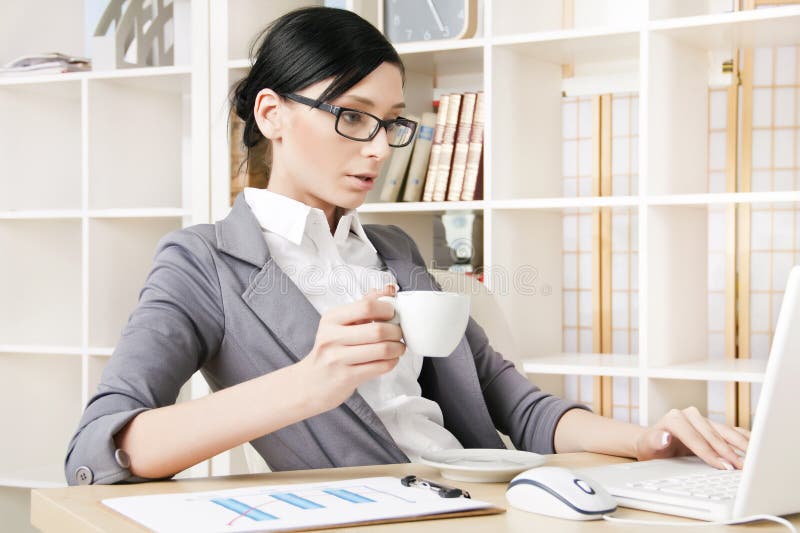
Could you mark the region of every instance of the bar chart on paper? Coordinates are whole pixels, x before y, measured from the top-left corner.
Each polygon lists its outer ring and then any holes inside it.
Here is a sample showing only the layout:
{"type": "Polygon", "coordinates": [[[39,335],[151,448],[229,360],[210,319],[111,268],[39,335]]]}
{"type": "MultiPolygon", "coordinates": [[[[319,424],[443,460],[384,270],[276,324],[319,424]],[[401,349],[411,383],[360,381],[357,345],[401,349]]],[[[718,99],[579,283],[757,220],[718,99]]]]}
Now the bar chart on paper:
{"type": "Polygon", "coordinates": [[[500,510],[485,502],[461,498],[443,498],[431,491],[413,487],[404,487],[396,477],[374,477],[323,483],[252,487],[213,492],[165,494],[107,499],[102,501],[105,505],[155,531],[163,532],[184,531],[209,532],[274,531],[359,523],[377,520],[389,520],[470,511],[500,512],[500,510]]]}

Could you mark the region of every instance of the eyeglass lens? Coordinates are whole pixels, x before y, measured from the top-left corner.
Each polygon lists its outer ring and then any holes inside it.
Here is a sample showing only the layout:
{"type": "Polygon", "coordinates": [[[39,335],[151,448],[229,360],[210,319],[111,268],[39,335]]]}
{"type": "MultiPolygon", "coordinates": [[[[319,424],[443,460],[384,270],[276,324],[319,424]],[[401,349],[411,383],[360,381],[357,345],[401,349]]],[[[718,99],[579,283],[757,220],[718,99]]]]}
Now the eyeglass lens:
{"type": "MultiPolygon", "coordinates": [[[[372,136],[381,125],[374,117],[357,111],[343,110],[339,116],[337,125],[338,131],[342,134],[355,139],[362,140],[367,140],[372,136]]],[[[388,144],[391,146],[401,146],[405,144],[410,140],[413,130],[404,124],[393,123],[387,128],[388,144]]]]}

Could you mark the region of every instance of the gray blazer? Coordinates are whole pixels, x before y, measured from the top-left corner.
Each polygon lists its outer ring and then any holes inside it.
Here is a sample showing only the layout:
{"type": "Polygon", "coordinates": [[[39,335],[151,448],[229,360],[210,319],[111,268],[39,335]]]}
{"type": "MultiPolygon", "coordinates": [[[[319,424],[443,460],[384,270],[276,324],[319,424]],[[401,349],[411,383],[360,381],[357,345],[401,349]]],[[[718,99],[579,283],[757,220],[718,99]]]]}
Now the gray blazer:
{"type": "MultiPolygon", "coordinates": [[[[141,411],[175,403],[180,387],[199,369],[214,392],[300,361],[313,348],[320,314],[272,259],[256,218],[240,193],[229,216],[215,224],[200,224],[170,233],[159,241],[153,265],[136,306],[104,371],[96,393],[88,403],[66,455],[65,472],[69,484],[132,482],[145,481],[130,474],[125,456],[117,451],[112,437],[141,411]]],[[[566,410],[580,406],[541,392],[490,346],[483,329],[471,318],[464,336],[452,355],[446,358],[426,358],[419,379],[424,396],[440,404],[446,428],[467,448],[504,448],[496,429],[510,436],[516,448],[552,454],[555,425],[566,410]]],[[[251,441],[273,471],[408,462],[407,458],[365,400],[356,392],[341,406],[251,441]]],[[[412,239],[397,226],[365,225],[364,230],[403,290],[439,290],[412,239]]]]}

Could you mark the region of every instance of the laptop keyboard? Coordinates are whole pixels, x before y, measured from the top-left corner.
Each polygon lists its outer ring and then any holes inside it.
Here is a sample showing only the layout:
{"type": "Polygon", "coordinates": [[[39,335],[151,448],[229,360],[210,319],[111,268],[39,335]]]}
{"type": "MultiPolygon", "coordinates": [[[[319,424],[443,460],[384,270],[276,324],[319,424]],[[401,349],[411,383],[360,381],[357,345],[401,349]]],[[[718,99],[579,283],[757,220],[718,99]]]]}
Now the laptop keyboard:
{"type": "Polygon", "coordinates": [[[685,476],[654,479],[628,483],[629,487],[646,490],[656,491],[665,494],[685,496],[720,502],[734,499],[741,477],[741,470],[721,470],[719,471],[685,476]]]}

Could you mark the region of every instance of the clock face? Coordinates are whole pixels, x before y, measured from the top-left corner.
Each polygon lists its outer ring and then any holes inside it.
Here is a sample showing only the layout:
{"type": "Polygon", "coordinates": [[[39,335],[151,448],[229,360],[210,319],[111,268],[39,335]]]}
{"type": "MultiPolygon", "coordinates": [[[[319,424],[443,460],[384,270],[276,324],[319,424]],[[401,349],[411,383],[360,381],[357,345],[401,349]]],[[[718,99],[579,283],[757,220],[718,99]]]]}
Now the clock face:
{"type": "Polygon", "coordinates": [[[471,37],[475,29],[474,19],[476,15],[474,11],[475,0],[383,0],[383,29],[389,40],[395,43],[432,40],[453,39],[467,37],[471,37]]]}

